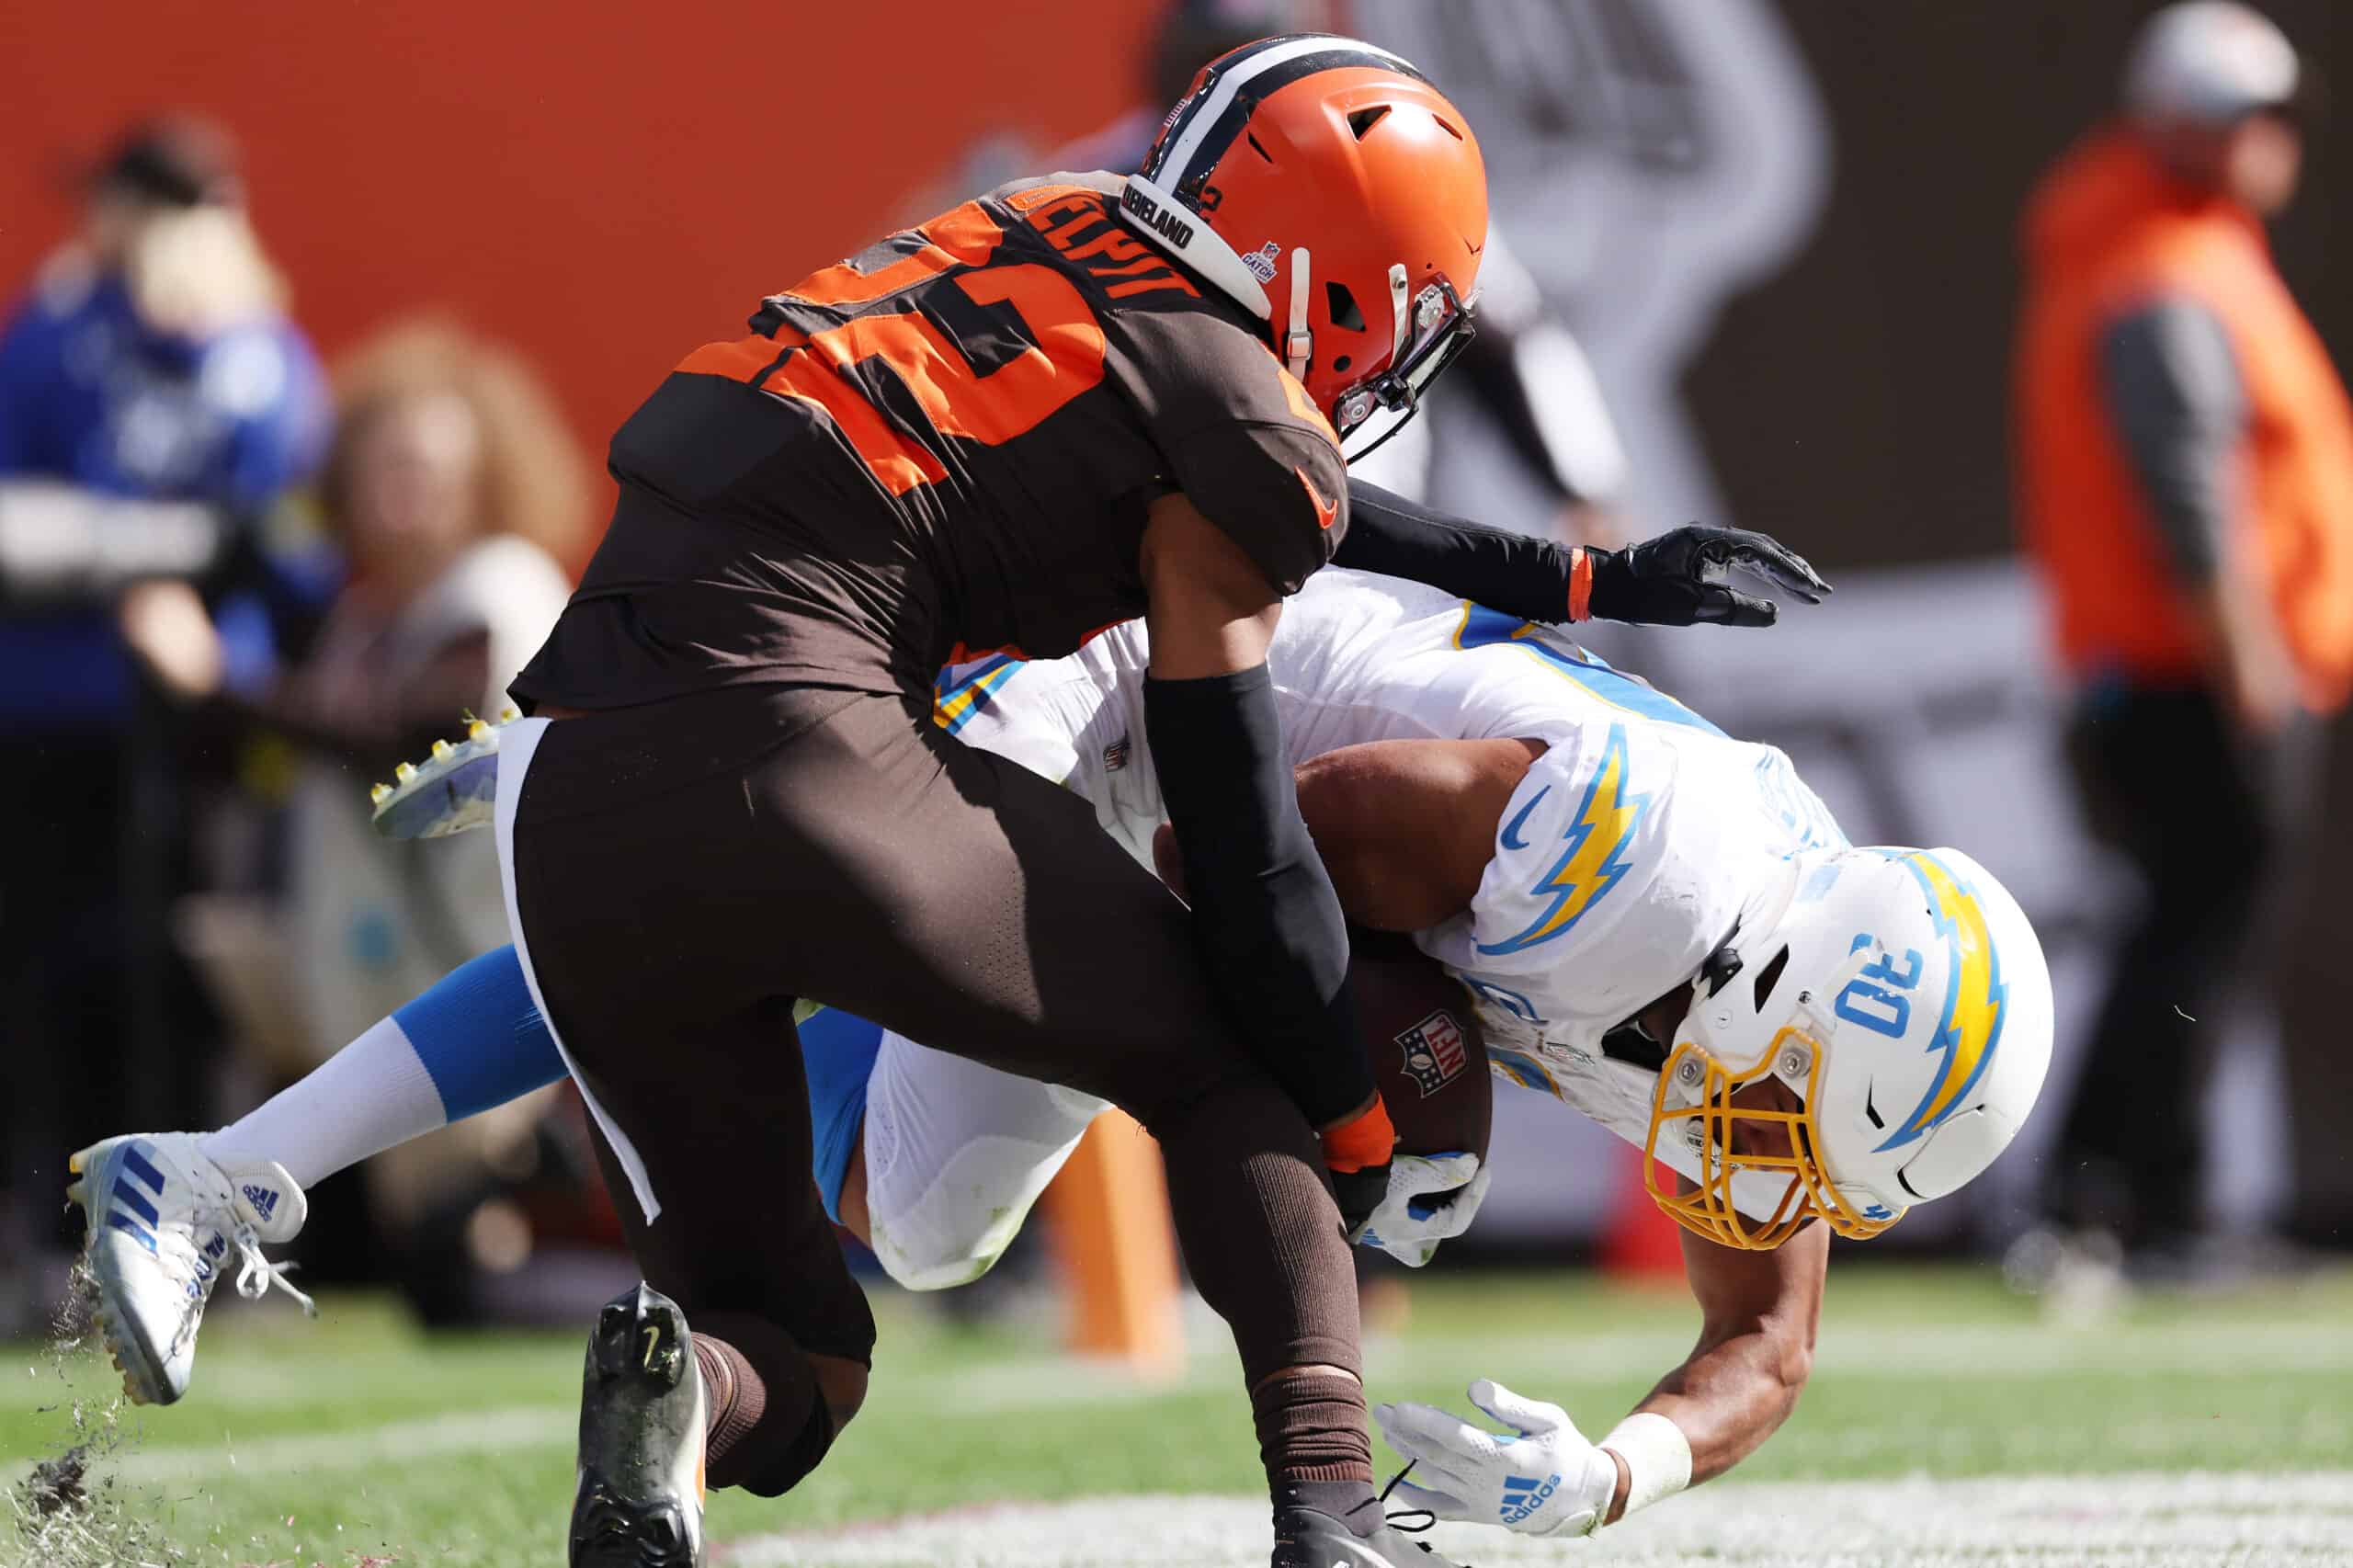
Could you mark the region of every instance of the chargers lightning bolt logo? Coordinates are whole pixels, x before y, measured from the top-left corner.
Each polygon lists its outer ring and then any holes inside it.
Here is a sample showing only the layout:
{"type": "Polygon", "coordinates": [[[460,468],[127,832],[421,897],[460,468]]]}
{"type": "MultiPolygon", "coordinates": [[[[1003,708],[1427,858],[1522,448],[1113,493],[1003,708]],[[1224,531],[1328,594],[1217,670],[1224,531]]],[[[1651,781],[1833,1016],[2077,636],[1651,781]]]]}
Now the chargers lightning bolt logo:
{"type": "Polygon", "coordinates": [[[1927,1049],[1944,1053],[1940,1069],[1920,1103],[1879,1148],[1881,1152],[1912,1142],[1941,1123],[1981,1079],[1997,1048],[2006,1013],[2006,992],[1985,915],[1973,891],[1934,857],[1922,853],[1904,857],[1904,862],[1927,891],[1937,933],[1946,940],[1949,961],[1948,994],[1940,1024],[1927,1049]]]}
{"type": "Polygon", "coordinates": [[[1627,873],[1626,850],[1651,799],[1630,790],[1625,724],[1621,722],[1611,725],[1601,763],[1564,836],[1568,847],[1530,890],[1532,897],[1551,897],[1547,908],[1521,932],[1499,943],[1479,943],[1477,950],[1489,956],[1520,951],[1564,933],[1606,895],[1627,873]]]}

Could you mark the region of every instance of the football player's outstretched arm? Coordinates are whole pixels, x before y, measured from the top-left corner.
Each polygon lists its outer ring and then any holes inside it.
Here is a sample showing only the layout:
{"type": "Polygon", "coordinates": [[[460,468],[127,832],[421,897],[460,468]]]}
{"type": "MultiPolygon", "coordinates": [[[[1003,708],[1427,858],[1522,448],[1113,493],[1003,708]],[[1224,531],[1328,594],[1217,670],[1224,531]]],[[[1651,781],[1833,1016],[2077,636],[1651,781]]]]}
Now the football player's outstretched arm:
{"type": "Polygon", "coordinates": [[[1790,1415],[1809,1376],[1825,1277],[1830,1233],[1818,1221],[1804,1227],[1777,1250],[1750,1252],[1729,1248],[1687,1233],[1681,1236],[1688,1280],[1702,1310],[1702,1327],[1696,1347],[1636,1408],[1674,1421],[1689,1445],[1691,1483],[1719,1476],[1760,1446],[1790,1415]]]}
{"type": "Polygon", "coordinates": [[[1500,1434],[1425,1403],[1380,1404],[1373,1413],[1391,1445],[1415,1463],[1412,1480],[1391,1494],[1410,1507],[1427,1508],[1441,1518],[1497,1523],[1524,1534],[1583,1536],[1699,1481],[1720,1474],[1754,1449],[1785,1420],[1808,1376],[1827,1259],[1828,1230],[1816,1222],[1772,1252],[1740,1252],[1687,1235],[1684,1240],[1687,1275],[1702,1309],[1702,1330],[1696,1349],[1626,1419],[1597,1441],[1585,1437],[1563,1409],[1479,1379],[1467,1391],[1472,1404],[1507,1430],[1500,1434]]]}
{"type": "Polygon", "coordinates": [[[1641,624],[1768,626],[1778,619],[1775,602],[1730,586],[1733,570],[1744,570],[1811,604],[1831,589],[1805,561],[1766,534],[1692,523],[1618,551],[1561,545],[1477,525],[1351,478],[1348,484],[1350,528],[1333,558],[1334,564],[1415,580],[1529,620],[1555,623],[1597,619],[1641,624]]]}
{"type": "Polygon", "coordinates": [[[1299,812],[1265,655],[1280,611],[1280,596],[1258,562],[1180,494],[1154,502],[1140,553],[1152,650],[1145,696],[1146,721],[1165,798],[1182,857],[1196,941],[1233,1026],[1319,1131],[1350,1231],[1359,1230],[1383,1192],[1393,1136],[1360,1046],[1347,983],[1347,943],[1339,903],[1299,812]]]}

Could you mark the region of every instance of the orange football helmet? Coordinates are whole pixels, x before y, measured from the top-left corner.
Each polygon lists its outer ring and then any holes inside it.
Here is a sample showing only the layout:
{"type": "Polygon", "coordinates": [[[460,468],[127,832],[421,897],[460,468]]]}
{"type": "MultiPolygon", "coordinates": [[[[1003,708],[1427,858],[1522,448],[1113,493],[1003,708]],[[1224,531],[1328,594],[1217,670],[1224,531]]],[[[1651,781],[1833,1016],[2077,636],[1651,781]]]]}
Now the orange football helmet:
{"type": "Polygon", "coordinates": [[[1405,60],[1352,39],[1312,34],[1267,39],[1228,52],[1204,67],[1170,114],[1139,173],[1129,177],[1120,208],[1129,225],[1267,324],[1269,343],[1344,440],[1381,408],[1409,417],[1422,392],[1468,341],[1488,213],[1483,157],[1463,116],[1405,60]]]}

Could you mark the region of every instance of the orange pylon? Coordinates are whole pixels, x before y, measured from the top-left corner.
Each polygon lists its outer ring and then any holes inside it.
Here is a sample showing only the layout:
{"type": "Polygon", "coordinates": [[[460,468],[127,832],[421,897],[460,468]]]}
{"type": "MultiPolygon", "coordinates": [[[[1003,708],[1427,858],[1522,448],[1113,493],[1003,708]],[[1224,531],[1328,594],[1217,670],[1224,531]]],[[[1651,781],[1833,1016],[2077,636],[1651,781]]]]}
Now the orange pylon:
{"type": "Polygon", "coordinates": [[[1184,1355],[1176,1251],[1159,1148],[1134,1120],[1113,1108],[1098,1116],[1044,1196],[1072,1306],[1069,1348],[1083,1354],[1117,1358],[1145,1379],[1166,1379],[1182,1373],[1184,1355]]]}
{"type": "MultiPolygon", "coordinates": [[[[1604,1271],[1616,1278],[1646,1281],[1682,1280],[1684,1273],[1679,1228],[1653,1200],[1643,1181],[1643,1153],[1628,1146],[1620,1146],[1620,1176],[1615,1187],[1599,1252],[1604,1271]]],[[[1672,1173],[1661,1167],[1661,1180],[1672,1182],[1672,1173]]]]}

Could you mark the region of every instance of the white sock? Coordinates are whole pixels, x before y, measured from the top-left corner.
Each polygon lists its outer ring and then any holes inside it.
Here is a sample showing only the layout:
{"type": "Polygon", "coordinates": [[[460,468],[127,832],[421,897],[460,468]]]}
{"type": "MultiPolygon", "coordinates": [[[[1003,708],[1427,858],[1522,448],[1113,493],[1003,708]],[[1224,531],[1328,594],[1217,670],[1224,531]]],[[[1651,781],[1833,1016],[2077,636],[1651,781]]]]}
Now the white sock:
{"type": "Polygon", "coordinates": [[[443,1103],[431,1074],[398,1020],[388,1016],[310,1074],[234,1123],[204,1138],[201,1147],[208,1157],[275,1159],[303,1188],[362,1160],[447,1124],[443,1103]]]}

